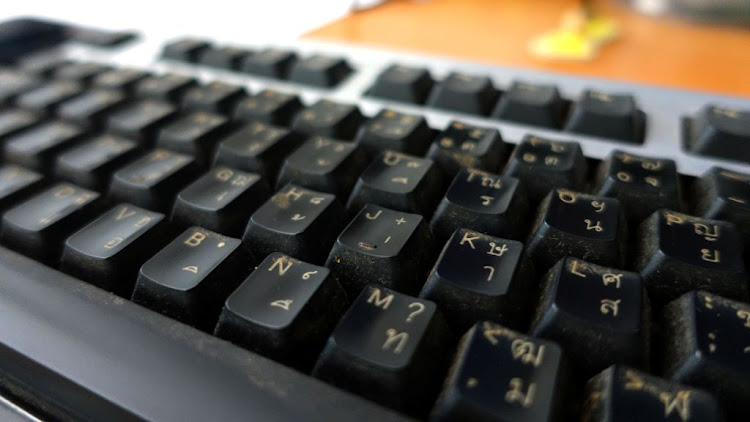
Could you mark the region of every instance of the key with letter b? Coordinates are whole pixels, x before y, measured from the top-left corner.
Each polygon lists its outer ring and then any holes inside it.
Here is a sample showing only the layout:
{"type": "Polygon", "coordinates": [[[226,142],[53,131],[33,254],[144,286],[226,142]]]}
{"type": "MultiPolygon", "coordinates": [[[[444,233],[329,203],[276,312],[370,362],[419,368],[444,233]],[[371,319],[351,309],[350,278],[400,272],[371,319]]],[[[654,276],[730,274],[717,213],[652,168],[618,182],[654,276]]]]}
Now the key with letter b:
{"type": "Polygon", "coordinates": [[[436,393],[447,359],[445,353],[452,345],[451,338],[434,303],[404,295],[376,284],[366,286],[333,332],[313,371],[314,376],[383,404],[416,416],[424,416],[436,393]]]}

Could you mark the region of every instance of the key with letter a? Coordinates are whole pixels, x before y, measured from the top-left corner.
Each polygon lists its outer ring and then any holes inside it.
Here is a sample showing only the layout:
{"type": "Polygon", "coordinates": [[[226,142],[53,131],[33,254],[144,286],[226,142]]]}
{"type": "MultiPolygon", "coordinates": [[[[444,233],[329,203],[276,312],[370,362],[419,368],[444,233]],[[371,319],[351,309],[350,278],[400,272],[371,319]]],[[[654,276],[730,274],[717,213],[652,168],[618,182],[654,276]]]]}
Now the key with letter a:
{"type": "Polygon", "coordinates": [[[310,369],[323,347],[328,336],[345,310],[347,303],[345,293],[328,269],[303,262],[281,253],[272,253],[256,269],[229,297],[225,303],[215,330],[215,335],[284,363],[306,371],[310,369]]]}
{"type": "Polygon", "coordinates": [[[582,411],[581,422],[629,422],[633,421],[718,422],[722,421],[721,410],[715,398],[705,391],[693,388],[663,379],[623,366],[615,365],[600,373],[589,381],[586,388],[586,395],[582,411]]]}
{"type": "Polygon", "coordinates": [[[364,288],[333,332],[313,371],[314,376],[380,403],[415,416],[425,416],[437,392],[442,375],[446,368],[447,353],[452,347],[452,339],[434,303],[405,295],[376,284],[371,284],[364,288]]]}
{"type": "Polygon", "coordinates": [[[475,325],[460,341],[459,348],[439,399],[432,410],[431,421],[501,421],[528,422],[574,420],[562,416],[561,408],[566,399],[567,376],[561,348],[552,342],[526,336],[494,323],[483,321],[475,325]]]}
{"type": "Polygon", "coordinates": [[[164,223],[164,215],[139,208],[129,204],[120,204],[68,238],[64,247],[61,262],[61,269],[81,279],[124,297],[129,298],[140,266],[157,251],[165,243],[164,239],[167,233],[164,223]]]}
{"type": "Polygon", "coordinates": [[[227,297],[242,281],[252,267],[252,257],[238,239],[226,237],[199,227],[192,227],[166,246],[141,267],[132,297],[133,301],[170,317],[205,330],[213,330],[222,306],[227,297]]]}

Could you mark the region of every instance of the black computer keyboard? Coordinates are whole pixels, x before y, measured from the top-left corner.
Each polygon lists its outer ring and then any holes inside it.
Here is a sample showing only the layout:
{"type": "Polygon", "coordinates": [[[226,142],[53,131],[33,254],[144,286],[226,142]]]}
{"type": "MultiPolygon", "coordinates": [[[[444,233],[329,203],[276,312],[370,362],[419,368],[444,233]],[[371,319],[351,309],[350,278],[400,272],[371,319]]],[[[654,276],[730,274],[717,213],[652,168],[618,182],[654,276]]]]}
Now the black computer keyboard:
{"type": "Polygon", "coordinates": [[[744,421],[750,419],[750,303],[747,263],[750,238],[750,100],[592,80],[326,44],[248,48],[191,38],[135,41],[132,34],[66,29],[61,33],[39,22],[26,36],[44,49],[13,56],[0,70],[0,394],[0,410],[24,420],[404,420],[412,418],[440,421],[744,421]]]}

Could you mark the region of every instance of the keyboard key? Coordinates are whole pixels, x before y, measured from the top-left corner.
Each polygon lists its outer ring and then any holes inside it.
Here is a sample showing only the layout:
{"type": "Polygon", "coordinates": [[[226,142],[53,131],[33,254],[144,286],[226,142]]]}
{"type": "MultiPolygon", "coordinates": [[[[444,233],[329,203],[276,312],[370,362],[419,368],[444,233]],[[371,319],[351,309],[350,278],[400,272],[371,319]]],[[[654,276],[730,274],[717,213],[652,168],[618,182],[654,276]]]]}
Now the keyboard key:
{"type": "Polygon", "coordinates": [[[256,121],[274,125],[287,125],[298,110],[302,108],[302,104],[296,95],[272,90],[264,90],[256,94],[239,102],[234,111],[233,118],[242,121],[256,121]]]}
{"type": "Polygon", "coordinates": [[[111,197],[116,201],[127,202],[151,210],[166,213],[171,209],[174,198],[181,188],[192,182],[197,172],[195,161],[191,157],[161,149],[156,149],[145,156],[127,165],[114,173],[109,191],[111,197]]]}
{"type": "Polygon", "coordinates": [[[249,173],[220,166],[212,169],[203,176],[188,186],[178,194],[172,212],[172,221],[183,226],[199,226],[226,235],[238,237],[242,234],[249,216],[269,197],[270,193],[266,182],[261,179],[257,174],[249,173]]]}
{"type": "Polygon", "coordinates": [[[59,183],[21,203],[4,213],[2,219],[2,230],[0,237],[4,244],[24,254],[49,265],[56,266],[62,247],[62,243],[67,236],[74,232],[92,216],[97,210],[99,194],[67,183],[59,183]]]}
{"type": "Polygon", "coordinates": [[[107,126],[109,131],[122,136],[147,143],[152,142],[158,132],[159,128],[168,122],[176,115],[177,111],[175,107],[168,103],[156,100],[142,100],[112,114],[107,120],[107,126]]]}
{"type": "Polygon", "coordinates": [[[463,73],[452,72],[443,80],[434,87],[427,101],[427,106],[442,109],[480,115],[488,115],[496,103],[499,93],[494,87],[491,80],[487,77],[483,76],[476,76],[463,73]]]}
{"type": "Polygon", "coordinates": [[[490,172],[496,172],[506,156],[505,147],[499,132],[495,129],[467,125],[460,122],[454,121],[449,124],[447,128],[438,135],[432,143],[426,157],[435,161],[444,172],[451,177],[455,176],[461,168],[473,168],[490,172]]]}
{"type": "Polygon", "coordinates": [[[55,175],[72,182],[80,186],[99,191],[105,191],[109,183],[112,173],[135,158],[140,154],[138,144],[134,141],[113,135],[101,135],[89,139],[74,147],[58,155],[55,161],[55,175]]]}
{"type": "Polygon", "coordinates": [[[436,210],[430,223],[431,229],[438,239],[448,239],[458,228],[469,227],[480,232],[495,236],[516,239],[520,239],[526,232],[529,216],[529,207],[525,192],[516,178],[488,173],[473,169],[462,169],[455,178],[436,210]]]}
{"type": "Polygon", "coordinates": [[[293,153],[287,157],[280,171],[276,187],[280,188],[291,182],[310,189],[336,194],[339,198],[347,198],[359,175],[368,163],[366,156],[359,146],[354,143],[339,141],[324,137],[316,137],[310,139],[293,153]]]}
{"type": "Polygon", "coordinates": [[[202,51],[198,60],[199,64],[214,68],[229,70],[238,70],[241,68],[242,62],[246,57],[252,54],[250,51],[240,48],[228,46],[218,47],[212,46],[207,49],[202,51]]]}
{"type": "Polygon", "coordinates": [[[728,420],[738,421],[750,419],[750,407],[746,406],[750,398],[750,366],[747,359],[750,342],[750,305],[728,299],[702,291],[694,291],[685,294],[665,307],[662,322],[663,332],[664,374],[675,381],[712,391],[723,406],[728,420]]]}
{"type": "Polygon", "coordinates": [[[348,293],[348,297],[354,297],[369,283],[378,283],[390,288],[409,294],[416,294],[421,288],[434,261],[435,245],[431,234],[422,216],[390,210],[376,205],[366,204],[339,236],[328,257],[326,265],[348,293]]]}
{"type": "Polygon", "coordinates": [[[42,52],[24,57],[17,62],[16,65],[25,74],[30,74],[38,76],[49,77],[53,74],[56,69],[63,65],[70,63],[59,54],[42,51],[42,52]]]}
{"type": "Polygon", "coordinates": [[[300,134],[309,136],[316,135],[327,136],[335,138],[348,140],[353,138],[360,124],[364,119],[356,105],[339,103],[328,100],[319,100],[314,104],[304,109],[296,115],[291,125],[292,130],[300,134]]]}
{"type": "Polygon", "coordinates": [[[539,202],[552,190],[556,188],[563,188],[580,191],[584,190],[587,171],[587,164],[579,143],[554,141],[533,136],[526,136],[516,147],[505,169],[504,175],[519,178],[527,191],[529,199],[533,202],[539,202]]]}
{"type": "Polygon", "coordinates": [[[378,97],[390,100],[409,103],[420,104],[424,103],[434,83],[434,82],[428,70],[424,68],[410,67],[398,65],[391,65],[380,74],[374,84],[367,93],[369,96],[378,97]]]}
{"type": "Polygon", "coordinates": [[[537,306],[530,331],[531,335],[552,340],[563,348],[577,372],[589,377],[616,363],[640,367],[648,369],[649,341],[649,310],[639,274],[595,265],[575,258],[564,258],[544,277],[541,289],[542,293],[537,306]]]}
{"type": "Polygon", "coordinates": [[[527,243],[529,254],[538,270],[550,268],[562,258],[568,255],[596,264],[618,268],[623,268],[626,261],[626,236],[624,215],[618,200],[579,193],[557,188],[549,194],[539,207],[535,225],[530,234],[527,243]]]}
{"type": "Polygon", "coordinates": [[[225,303],[215,330],[215,335],[276,360],[305,371],[309,371],[323,347],[328,336],[345,310],[347,304],[344,292],[327,268],[313,265],[279,253],[273,253],[266,258],[229,297],[225,303]]]}
{"type": "Polygon", "coordinates": [[[239,101],[247,96],[244,88],[240,86],[227,84],[219,82],[213,82],[209,84],[192,88],[187,91],[182,100],[182,107],[187,110],[198,110],[215,113],[227,114],[231,112],[239,101]]]}
{"type": "Polygon", "coordinates": [[[355,139],[370,156],[376,155],[382,151],[388,149],[415,155],[423,155],[427,149],[433,137],[433,133],[422,116],[401,113],[387,109],[381,111],[361,127],[355,139]]]}
{"type": "Polygon", "coordinates": [[[324,262],[329,251],[345,223],[343,208],[334,195],[308,190],[296,185],[290,184],[277,193],[258,209],[250,218],[243,236],[243,241],[258,256],[265,256],[277,251],[285,253],[295,258],[316,264],[324,262]]]}
{"type": "Polygon", "coordinates": [[[103,124],[106,117],[118,108],[123,105],[126,99],[125,95],[118,91],[96,89],[89,91],[62,103],[59,107],[57,113],[59,117],[63,119],[87,128],[97,128],[103,124]]]}
{"type": "Polygon", "coordinates": [[[161,53],[162,58],[183,62],[197,62],[203,52],[207,50],[210,45],[207,41],[191,38],[182,38],[171,42],[164,46],[161,53]]]}
{"type": "Polygon", "coordinates": [[[702,390],[692,388],[623,366],[617,365],[607,369],[590,380],[587,385],[585,402],[581,422],[669,421],[700,422],[719,422],[723,420],[721,409],[713,396],[702,390]]]}
{"type": "Polygon", "coordinates": [[[38,117],[36,113],[27,110],[15,109],[7,109],[3,110],[0,110],[0,143],[10,137],[37,124],[38,122],[38,117]]]}
{"type": "Polygon", "coordinates": [[[220,115],[201,111],[197,111],[183,116],[163,127],[159,133],[156,146],[195,157],[199,163],[205,165],[210,162],[215,145],[221,137],[227,133],[229,128],[228,119],[220,115]]]}
{"type": "Polygon", "coordinates": [[[118,69],[114,69],[101,73],[94,78],[92,84],[96,87],[109,90],[117,90],[125,92],[132,93],[136,85],[142,80],[146,78],[149,74],[143,70],[128,68],[122,68],[118,69]]]}
{"type": "Polygon", "coordinates": [[[372,283],[364,289],[344,316],[332,334],[313,371],[314,376],[382,404],[415,416],[425,416],[438,390],[450,345],[450,335],[434,303],[402,294],[372,283]]]}
{"type": "Polygon", "coordinates": [[[139,97],[148,98],[174,102],[181,100],[184,94],[197,85],[196,80],[189,76],[173,74],[166,74],[162,75],[151,75],[138,82],[135,86],[135,95],[139,97]]]}
{"type": "Polygon", "coordinates": [[[645,115],[637,107],[634,99],[631,95],[617,94],[609,94],[592,90],[585,90],[578,102],[573,105],[565,130],[592,136],[612,139],[629,143],[642,144],[644,139],[645,125],[645,115]]]}
{"type": "Polygon", "coordinates": [[[89,62],[75,62],[73,63],[63,64],[53,72],[53,76],[58,79],[74,81],[81,83],[86,83],[90,82],[98,75],[110,69],[109,66],[97,63],[89,62]]]}
{"type": "Polygon", "coordinates": [[[54,162],[55,157],[62,151],[75,145],[80,139],[83,133],[77,126],[58,121],[52,121],[34,127],[11,138],[7,139],[3,147],[3,154],[6,161],[11,162],[42,172],[49,172],[54,162]]]}
{"type": "Polygon", "coordinates": [[[291,66],[297,58],[296,54],[290,51],[270,48],[258,52],[246,58],[243,62],[242,67],[242,71],[251,74],[259,76],[277,79],[285,79],[291,66]]]}
{"type": "Polygon", "coordinates": [[[252,257],[238,239],[223,236],[199,227],[194,227],[187,230],[150,259],[141,267],[132,298],[134,302],[205,331],[213,330],[224,302],[229,295],[244,279],[252,267],[252,257]]]}
{"type": "Polygon", "coordinates": [[[397,210],[422,214],[427,217],[431,215],[443,192],[443,180],[435,165],[431,160],[387,150],[383,152],[367,167],[358,180],[348,201],[347,208],[350,212],[355,212],[368,203],[377,204],[397,210]]]}
{"type": "Polygon", "coordinates": [[[662,210],[655,213],[641,224],[635,236],[638,240],[635,250],[634,268],[641,273],[651,301],[656,305],[661,305],[691,290],[702,289],[724,296],[744,300],[748,298],[747,274],[743,261],[741,236],[733,224],[721,221],[698,218],[666,210],[662,210]]]}
{"type": "Polygon", "coordinates": [[[69,35],[71,39],[77,43],[84,44],[88,46],[106,49],[112,49],[134,40],[139,37],[138,33],[134,31],[117,31],[101,30],[89,28],[82,28],[78,27],[69,35]]]}
{"type": "Polygon", "coordinates": [[[217,147],[213,162],[214,166],[222,165],[236,169],[260,174],[267,180],[272,181],[276,180],[276,174],[285,157],[297,148],[299,141],[298,137],[285,128],[255,122],[246,125],[222,140],[217,147]]]}
{"type": "Polygon", "coordinates": [[[318,87],[332,87],[337,85],[350,74],[352,70],[346,60],[342,58],[316,54],[296,61],[291,66],[288,77],[290,81],[318,87]]]}
{"type": "Polygon", "coordinates": [[[431,421],[543,421],[574,420],[562,417],[560,410],[565,402],[567,375],[564,370],[562,350],[555,344],[549,341],[528,337],[497,324],[485,321],[476,325],[463,337],[441,394],[431,414],[431,421]]]}
{"type": "Polygon", "coordinates": [[[663,209],[681,210],[680,182],[674,160],[638,156],[622,151],[614,150],[600,166],[599,170],[596,190],[598,195],[610,197],[619,199],[631,224],[635,226],[658,209],[663,209]]]}
{"type": "Polygon", "coordinates": [[[11,164],[0,165],[0,210],[4,210],[10,206],[38,191],[43,185],[42,175],[36,172],[11,164]]]}
{"type": "Polygon", "coordinates": [[[560,96],[558,89],[553,85],[544,85],[521,82],[514,82],[511,86],[503,95],[492,113],[493,117],[514,122],[553,129],[560,128],[566,111],[566,103],[560,96]]]}
{"type": "Polygon", "coordinates": [[[521,243],[516,241],[502,239],[465,229],[458,229],[450,239],[442,251],[419,296],[436,303],[445,316],[454,333],[464,333],[478,321],[490,318],[510,327],[526,327],[531,295],[534,289],[533,280],[533,269],[521,243]]]}
{"type": "MultiPolygon", "coordinates": [[[[695,208],[695,214],[705,218],[722,220],[734,223],[742,233],[745,240],[750,239],[750,175],[735,172],[718,167],[712,167],[703,174],[695,183],[693,196],[697,201],[695,208]]],[[[750,248],[750,243],[746,243],[750,248]]]]}
{"type": "Polygon", "coordinates": [[[14,99],[18,95],[26,92],[40,85],[40,80],[31,75],[11,70],[0,69],[0,105],[8,102],[14,99]]]}
{"type": "Polygon", "coordinates": [[[47,112],[51,113],[55,111],[58,105],[82,93],[84,87],[78,83],[70,81],[53,81],[20,95],[16,102],[19,107],[29,110],[41,113],[47,112]]]}
{"type": "Polygon", "coordinates": [[[140,266],[163,246],[163,239],[167,233],[163,224],[164,215],[152,212],[127,204],[122,204],[115,207],[74,234],[66,240],[61,259],[61,270],[90,283],[129,299],[140,266]]]}
{"type": "Polygon", "coordinates": [[[721,107],[714,105],[708,105],[685,124],[684,137],[687,149],[691,152],[702,155],[740,161],[746,163],[750,162],[750,151],[746,148],[750,140],[750,111],[721,107]]]}

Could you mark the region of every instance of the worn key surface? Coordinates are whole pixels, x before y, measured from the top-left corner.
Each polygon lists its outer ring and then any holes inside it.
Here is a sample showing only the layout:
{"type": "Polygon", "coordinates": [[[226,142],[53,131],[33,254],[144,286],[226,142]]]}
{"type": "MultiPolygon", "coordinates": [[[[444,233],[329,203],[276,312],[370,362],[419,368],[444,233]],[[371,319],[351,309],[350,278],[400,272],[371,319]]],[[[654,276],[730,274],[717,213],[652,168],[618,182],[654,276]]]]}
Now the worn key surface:
{"type": "Polygon", "coordinates": [[[500,134],[496,129],[479,127],[462,123],[454,120],[441,132],[437,136],[430,146],[426,156],[436,162],[443,172],[451,177],[464,168],[473,168],[490,172],[497,171],[501,163],[505,160],[506,152],[505,145],[500,134]]]}
{"type": "Polygon", "coordinates": [[[416,155],[424,155],[434,134],[428,126],[424,117],[415,115],[397,112],[386,108],[365,123],[359,130],[355,139],[370,156],[374,156],[384,150],[391,150],[416,155]]]}

